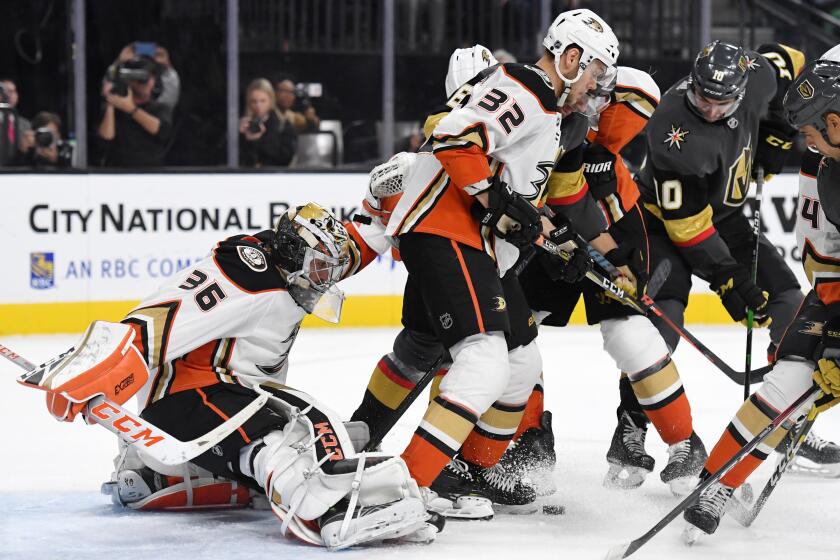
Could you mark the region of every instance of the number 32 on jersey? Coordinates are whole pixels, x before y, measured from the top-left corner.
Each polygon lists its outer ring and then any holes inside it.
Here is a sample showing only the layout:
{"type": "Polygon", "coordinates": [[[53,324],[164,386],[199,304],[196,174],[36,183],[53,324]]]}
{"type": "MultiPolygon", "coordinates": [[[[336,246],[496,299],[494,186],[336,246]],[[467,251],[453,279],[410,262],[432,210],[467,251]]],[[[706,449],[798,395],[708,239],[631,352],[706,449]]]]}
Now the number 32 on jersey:
{"type": "Polygon", "coordinates": [[[506,134],[510,134],[513,129],[521,125],[525,121],[525,116],[519,105],[505,93],[497,89],[493,88],[477,103],[478,107],[491,113],[501,112],[497,119],[504,130],[506,134]]]}

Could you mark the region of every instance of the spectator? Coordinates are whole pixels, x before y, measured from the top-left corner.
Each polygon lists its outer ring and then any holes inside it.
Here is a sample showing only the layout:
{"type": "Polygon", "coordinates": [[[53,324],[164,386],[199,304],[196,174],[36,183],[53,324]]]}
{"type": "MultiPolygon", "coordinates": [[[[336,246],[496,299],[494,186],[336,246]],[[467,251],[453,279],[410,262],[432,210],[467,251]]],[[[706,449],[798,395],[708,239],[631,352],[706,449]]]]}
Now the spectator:
{"type": "Polygon", "coordinates": [[[280,114],[293,124],[297,133],[308,132],[318,132],[320,124],[320,119],[307,97],[303,99],[299,99],[294,82],[288,79],[279,80],[275,85],[275,91],[278,107],[280,114]]]}
{"type": "Polygon", "coordinates": [[[244,115],[240,120],[239,130],[242,137],[240,144],[240,165],[248,167],[277,166],[288,166],[296,152],[297,144],[297,136],[293,125],[278,110],[274,91],[269,81],[263,78],[259,78],[252,81],[246,90],[244,115]]]}
{"type": "Polygon", "coordinates": [[[21,163],[38,168],[66,168],[71,166],[72,160],[72,147],[62,139],[60,117],[54,113],[43,111],[37,114],[32,122],[32,129],[24,133],[27,137],[27,144],[32,146],[23,156],[21,163]]]}
{"type": "Polygon", "coordinates": [[[28,151],[31,145],[27,144],[27,137],[26,132],[31,130],[31,124],[29,120],[21,116],[17,111],[19,97],[15,81],[3,77],[0,81],[0,125],[2,125],[2,138],[0,138],[0,164],[7,165],[15,165],[21,163],[21,155],[28,151]]]}
{"type": "Polygon", "coordinates": [[[162,166],[171,129],[171,111],[152,97],[160,76],[160,67],[152,58],[141,56],[122,63],[104,84],[102,92],[106,102],[103,118],[98,128],[98,135],[108,144],[105,165],[115,167],[135,167],[162,166]],[[120,91],[124,85],[125,94],[120,91]]]}
{"type": "Polygon", "coordinates": [[[139,56],[150,56],[160,67],[160,83],[153,94],[153,98],[172,112],[177,105],[180,95],[180,79],[179,75],[172,65],[167,49],[154,43],[133,42],[123,48],[114,64],[123,64],[139,56]]]}

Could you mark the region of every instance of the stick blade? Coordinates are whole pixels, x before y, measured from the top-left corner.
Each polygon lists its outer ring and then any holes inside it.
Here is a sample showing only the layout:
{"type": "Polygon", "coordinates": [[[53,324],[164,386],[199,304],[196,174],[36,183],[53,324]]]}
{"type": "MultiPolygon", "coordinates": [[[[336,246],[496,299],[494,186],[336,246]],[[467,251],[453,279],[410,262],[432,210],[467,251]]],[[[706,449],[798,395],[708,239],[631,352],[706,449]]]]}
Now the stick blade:
{"type": "Polygon", "coordinates": [[[609,550],[603,560],[620,560],[627,557],[629,554],[629,550],[631,543],[626,543],[624,544],[618,545],[611,548],[609,550]]]}

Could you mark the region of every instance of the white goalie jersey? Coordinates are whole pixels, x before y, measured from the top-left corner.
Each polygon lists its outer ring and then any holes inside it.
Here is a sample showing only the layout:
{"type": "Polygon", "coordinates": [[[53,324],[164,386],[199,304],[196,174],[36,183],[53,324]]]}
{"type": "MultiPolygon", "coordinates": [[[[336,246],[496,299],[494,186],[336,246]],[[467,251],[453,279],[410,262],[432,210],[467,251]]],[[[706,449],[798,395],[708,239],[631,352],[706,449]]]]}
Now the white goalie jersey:
{"type": "Polygon", "coordinates": [[[220,242],[207,257],[174,277],[127,315],[123,322],[136,329],[134,344],[140,351],[150,370],[149,379],[138,395],[141,409],[171,393],[221,382],[249,386],[266,381],[284,383],[288,366],[287,358],[306,313],[287,292],[286,285],[262,247],[272,232],[266,231],[253,236],[238,235],[220,242]]]}
{"type": "Polygon", "coordinates": [[[406,178],[405,192],[391,215],[385,235],[395,238],[410,232],[427,233],[452,239],[495,256],[503,273],[518,258],[518,250],[500,239],[495,239],[489,229],[481,226],[470,210],[475,201],[468,187],[496,175],[536,206],[541,204],[549,175],[559,154],[561,116],[556,110],[557,98],[547,75],[535,66],[519,64],[503,64],[481,73],[453,93],[448,102],[448,109],[429,117],[425,128],[433,153],[420,153],[406,178]]]}

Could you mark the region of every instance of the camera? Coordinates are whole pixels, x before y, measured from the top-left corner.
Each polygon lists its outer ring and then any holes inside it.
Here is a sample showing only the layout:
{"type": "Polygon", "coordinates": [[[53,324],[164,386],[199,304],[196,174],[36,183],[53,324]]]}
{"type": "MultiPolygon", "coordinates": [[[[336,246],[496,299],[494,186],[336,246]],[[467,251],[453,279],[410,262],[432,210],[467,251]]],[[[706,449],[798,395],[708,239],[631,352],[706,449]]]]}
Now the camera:
{"type": "Polygon", "coordinates": [[[259,134],[261,130],[261,121],[255,118],[251,118],[248,126],[247,131],[251,134],[259,134]]]}
{"type": "Polygon", "coordinates": [[[152,77],[155,63],[150,58],[137,56],[123,63],[112,66],[108,69],[107,80],[112,84],[111,93],[120,96],[126,96],[128,93],[128,81],[134,81],[145,83],[152,77]]]}
{"type": "Polygon", "coordinates": [[[50,147],[56,140],[55,135],[52,129],[48,127],[42,127],[35,130],[35,142],[36,146],[44,148],[50,147]]]}

